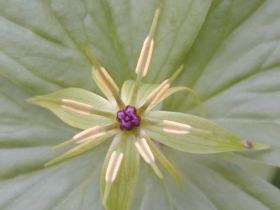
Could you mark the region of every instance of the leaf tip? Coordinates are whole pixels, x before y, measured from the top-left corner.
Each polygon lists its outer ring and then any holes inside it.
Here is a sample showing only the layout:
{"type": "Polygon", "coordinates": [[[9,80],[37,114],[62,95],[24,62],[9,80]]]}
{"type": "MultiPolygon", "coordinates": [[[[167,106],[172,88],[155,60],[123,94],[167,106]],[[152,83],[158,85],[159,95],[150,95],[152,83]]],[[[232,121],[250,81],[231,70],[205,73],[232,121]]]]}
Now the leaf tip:
{"type": "Polygon", "coordinates": [[[262,150],[271,149],[271,145],[258,143],[253,142],[249,140],[245,140],[243,143],[243,145],[246,149],[253,150],[262,150]]]}
{"type": "Polygon", "coordinates": [[[25,101],[31,104],[36,104],[38,100],[38,97],[30,97],[32,98],[27,98],[25,101]]]}

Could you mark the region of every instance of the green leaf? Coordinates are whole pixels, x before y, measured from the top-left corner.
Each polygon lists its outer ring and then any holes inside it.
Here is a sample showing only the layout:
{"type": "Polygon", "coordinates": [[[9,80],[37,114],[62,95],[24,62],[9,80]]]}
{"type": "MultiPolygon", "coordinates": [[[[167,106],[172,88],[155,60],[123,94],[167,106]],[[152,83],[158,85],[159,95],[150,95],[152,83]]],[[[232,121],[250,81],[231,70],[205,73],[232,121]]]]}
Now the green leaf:
{"type": "Polygon", "coordinates": [[[252,143],[252,147],[246,147],[246,142],[241,138],[226,130],[212,122],[208,120],[191,115],[179,113],[171,112],[157,111],[153,111],[148,113],[146,117],[150,120],[155,121],[160,123],[166,120],[181,123],[186,125],[191,126],[187,134],[180,134],[164,132],[163,128],[164,125],[147,125],[145,130],[150,137],[155,140],[166,145],[181,151],[192,153],[199,153],[203,154],[212,153],[218,153],[223,152],[234,151],[251,150],[249,149],[258,150],[267,149],[270,147],[264,144],[252,143]]]}
{"type": "MultiPolygon", "coordinates": [[[[280,96],[279,90],[280,84],[280,69],[279,60],[280,56],[279,45],[279,12],[280,6],[277,0],[267,2],[258,0],[248,1],[215,1],[211,8],[207,18],[188,56],[186,56],[186,69],[178,80],[178,83],[193,88],[199,95],[205,108],[207,118],[213,120],[241,136],[245,138],[272,145],[272,150],[253,153],[251,157],[276,166],[280,166],[280,148],[279,139],[280,133],[279,124],[280,114],[279,110],[280,96]]],[[[181,95],[176,95],[165,106],[170,110],[178,110],[186,112],[195,112],[196,104],[190,100],[181,100],[181,95]]]]}
{"type": "Polygon", "coordinates": [[[111,210],[111,209],[118,210],[126,210],[130,209],[134,196],[135,192],[135,188],[138,180],[139,162],[139,156],[134,144],[136,140],[133,135],[120,134],[115,137],[111,146],[108,152],[105,160],[103,166],[102,174],[100,178],[101,182],[102,191],[103,199],[105,198],[104,203],[106,209],[111,210]],[[105,182],[105,176],[108,165],[109,160],[113,151],[117,150],[119,149],[124,154],[122,162],[115,181],[111,184],[105,182]]]}
{"type": "Polygon", "coordinates": [[[279,201],[280,191],[269,183],[261,179],[257,176],[241,168],[237,165],[221,159],[221,157],[216,155],[210,155],[206,157],[194,155],[188,155],[180,153],[173,156],[173,157],[182,173],[184,178],[185,185],[182,193],[189,196],[178,195],[177,191],[172,182],[169,181],[167,189],[170,189],[170,196],[172,196],[171,200],[175,200],[174,205],[179,209],[184,209],[183,206],[189,205],[193,207],[192,209],[233,209],[255,209],[259,210],[268,209],[278,209],[280,205],[279,201]],[[207,207],[196,207],[200,204],[207,204],[207,207]],[[188,188],[195,188],[191,191],[194,195],[189,195],[190,191],[188,188]],[[186,200],[186,198],[192,198],[192,200],[186,200]],[[195,194],[201,195],[196,197],[195,194]],[[208,200],[211,204],[207,203],[208,200]],[[238,200],[241,202],[236,202],[238,200]]]}
{"type": "Polygon", "coordinates": [[[68,89],[63,89],[55,92],[48,95],[41,96],[37,96],[28,100],[32,103],[39,105],[48,109],[58,116],[62,120],[68,124],[74,127],[84,129],[98,125],[105,125],[113,121],[112,119],[114,116],[114,111],[112,105],[108,101],[101,97],[91,92],[82,89],[76,88],[66,88],[68,89]],[[60,101],[64,99],[69,99],[92,106],[94,110],[96,110],[99,112],[104,112],[110,114],[111,112],[111,119],[101,115],[93,114],[88,115],[80,114],[79,112],[70,110],[63,107],[64,104],[60,101]]]}
{"type": "MultiPolygon", "coordinates": [[[[166,210],[174,209],[183,210],[198,210],[203,209],[216,210],[220,209],[227,210],[238,208],[239,209],[254,209],[258,210],[275,209],[279,209],[279,190],[266,181],[259,178],[259,177],[231,162],[221,159],[221,155],[212,155],[202,156],[175,152],[165,146],[165,152],[169,155],[166,157],[175,163],[182,176],[182,186],[178,187],[174,182],[173,177],[165,176],[164,183],[160,183],[160,180],[155,180],[151,173],[146,167],[141,168],[140,181],[146,180],[147,184],[139,186],[141,193],[135,203],[140,203],[148,209],[154,209],[156,207],[166,210]]],[[[138,209],[137,205],[132,209],[138,209]]]]}

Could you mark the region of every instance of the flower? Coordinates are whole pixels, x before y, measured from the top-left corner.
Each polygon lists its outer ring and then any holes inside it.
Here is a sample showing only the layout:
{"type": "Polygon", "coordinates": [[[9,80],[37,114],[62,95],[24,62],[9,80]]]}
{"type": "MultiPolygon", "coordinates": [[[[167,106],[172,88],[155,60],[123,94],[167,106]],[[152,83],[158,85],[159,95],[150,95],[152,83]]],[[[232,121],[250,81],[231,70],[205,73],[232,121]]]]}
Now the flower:
{"type": "Polygon", "coordinates": [[[136,81],[126,81],[122,86],[121,91],[107,71],[87,49],[86,52],[93,65],[92,70],[93,79],[107,99],[93,93],[79,88],[69,88],[60,90],[51,94],[32,98],[31,102],[49,109],[71,126],[84,129],[69,140],[58,145],[55,148],[71,145],[77,145],[60,156],[48,162],[45,166],[50,166],[64,160],[78,155],[95,147],[108,139],[113,139],[105,160],[101,180],[101,190],[104,206],[108,209],[113,209],[117,198],[121,197],[123,209],[129,209],[137,179],[140,156],[147,163],[159,178],[163,178],[158,162],[180,183],[180,178],[179,174],[173,165],[165,156],[161,150],[162,146],[168,146],[181,151],[202,154],[249,150],[255,150],[268,149],[268,145],[260,144],[245,140],[220,127],[214,123],[206,119],[183,113],[160,111],[156,109],[161,102],[178,91],[187,91],[196,96],[192,90],[186,87],[171,87],[172,83],[182,70],[182,66],[169,78],[156,85],[143,83],[143,79],[147,76],[154,47],[154,37],[160,10],[156,10],[150,31],[143,44],[136,68],[136,81]]]}

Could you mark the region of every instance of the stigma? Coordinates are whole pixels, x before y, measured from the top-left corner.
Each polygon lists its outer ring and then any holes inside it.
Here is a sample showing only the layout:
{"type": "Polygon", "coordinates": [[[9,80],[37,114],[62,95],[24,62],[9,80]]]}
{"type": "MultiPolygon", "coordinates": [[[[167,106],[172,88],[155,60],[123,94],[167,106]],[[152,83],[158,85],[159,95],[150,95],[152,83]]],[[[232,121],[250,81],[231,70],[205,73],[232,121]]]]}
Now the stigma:
{"type": "Polygon", "coordinates": [[[120,129],[123,130],[131,130],[134,128],[139,126],[141,121],[141,120],[140,116],[138,116],[136,108],[132,106],[128,105],[123,109],[118,111],[117,114],[117,120],[119,121],[120,125],[120,129]]]}

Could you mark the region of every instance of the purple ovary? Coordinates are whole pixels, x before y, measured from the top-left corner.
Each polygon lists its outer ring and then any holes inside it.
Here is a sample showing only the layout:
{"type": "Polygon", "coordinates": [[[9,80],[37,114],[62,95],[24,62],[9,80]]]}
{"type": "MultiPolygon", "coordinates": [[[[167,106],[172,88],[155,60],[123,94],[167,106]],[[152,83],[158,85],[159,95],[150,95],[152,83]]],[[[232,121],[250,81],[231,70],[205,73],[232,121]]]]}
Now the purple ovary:
{"type": "Polygon", "coordinates": [[[137,111],[135,107],[128,105],[123,109],[117,112],[117,119],[120,123],[120,128],[123,130],[131,130],[135,127],[137,127],[140,125],[141,119],[137,114],[137,111]]]}

